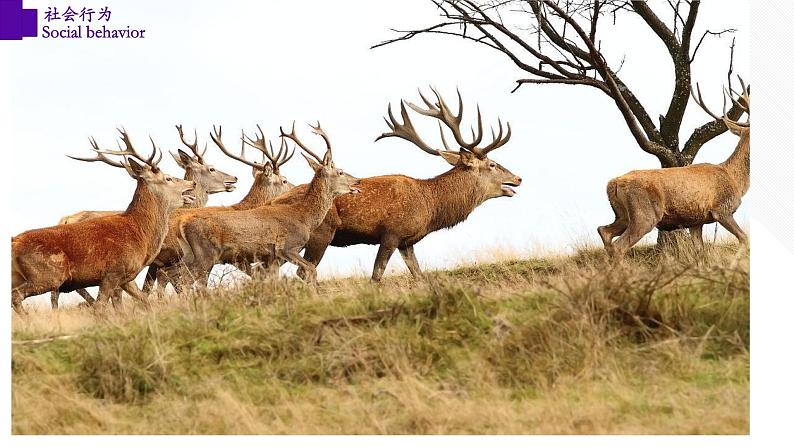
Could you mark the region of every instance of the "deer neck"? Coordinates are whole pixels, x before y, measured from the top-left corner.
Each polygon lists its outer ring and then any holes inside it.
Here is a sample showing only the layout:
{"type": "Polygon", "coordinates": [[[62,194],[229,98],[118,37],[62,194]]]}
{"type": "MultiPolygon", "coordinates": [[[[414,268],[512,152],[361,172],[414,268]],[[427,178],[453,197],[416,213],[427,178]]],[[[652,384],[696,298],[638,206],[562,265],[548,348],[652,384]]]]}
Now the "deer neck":
{"type": "MultiPolygon", "coordinates": [[[[201,208],[205,207],[208,202],[209,194],[200,182],[196,181],[193,193],[196,199],[193,203],[185,205],[184,208],[201,208]]],[[[195,176],[191,170],[187,170],[184,176],[184,180],[193,181],[195,176]]]]}
{"type": "Polygon", "coordinates": [[[312,231],[321,224],[332,205],[334,198],[331,193],[329,185],[316,174],[308,185],[303,200],[298,202],[297,207],[303,218],[302,221],[306,223],[312,231]]]}
{"type": "Polygon", "coordinates": [[[736,148],[726,161],[721,164],[728,172],[738,185],[743,196],[749,188],[750,176],[750,139],[749,130],[741,136],[736,148]]]}
{"type": "Polygon", "coordinates": [[[459,166],[455,166],[450,170],[436,177],[425,181],[429,191],[428,197],[431,207],[430,231],[451,227],[465,220],[474,209],[486,200],[485,194],[478,186],[472,170],[459,166]]]}
{"type": "Polygon", "coordinates": [[[266,179],[261,179],[262,175],[258,175],[255,179],[254,182],[249,191],[243,199],[232,207],[239,210],[251,209],[258,207],[267,203],[274,198],[273,193],[266,183],[266,179]]]}
{"type": "Polygon", "coordinates": [[[140,234],[144,240],[145,247],[147,251],[147,256],[152,256],[157,253],[165,237],[168,227],[168,219],[169,215],[172,210],[166,207],[164,203],[153,194],[144,182],[138,181],[135,193],[131,202],[126,210],[123,214],[131,219],[133,223],[140,230],[140,234]]]}

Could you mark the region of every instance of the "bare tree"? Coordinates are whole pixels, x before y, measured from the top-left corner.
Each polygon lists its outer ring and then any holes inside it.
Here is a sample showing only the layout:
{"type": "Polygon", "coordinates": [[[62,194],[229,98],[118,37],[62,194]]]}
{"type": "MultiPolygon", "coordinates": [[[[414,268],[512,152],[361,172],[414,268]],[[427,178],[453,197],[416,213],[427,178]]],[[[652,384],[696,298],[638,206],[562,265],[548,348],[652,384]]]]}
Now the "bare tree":
{"type": "MultiPolygon", "coordinates": [[[[644,151],[655,156],[664,168],[690,165],[703,144],[728,130],[722,120],[714,119],[696,128],[682,144],[680,137],[682,120],[690,99],[691,66],[704,40],[710,36],[722,36],[736,30],[704,31],[698,39],[693,33],[701,1],[673,0],[655,2],[668,10],[656,12],[646,1],[606,0],[499,0],[485,1],[463,0],[431,0],[439,8],[440,20],[427,27],[410,30],[394,30],[400,36],[378,43],[374,48],[409,39],[419,35],[436,34],[456,36],[502,53],[528,76],[517,80],[513,93],[525,84],[556,84],[583,85],[597,88],[613,100],[639,147],[644,151]],[[632,90],[619,76],[626,55],[613,64],[607,59],[599,33],[599,26],[607,19],[616,25],[617,17],[626,14],[635,14],[662,42],[671,58],[675,81],[667,110],[656,122],[632,90]],[[673,19],[668,24],[660,16],[661,12],[673,19]]],[[[735,104],[726,114],[729,119],[738,120],[744,110],[735,104]]],[[[732,44],[728,78],[732,70],[733,48],[732,44]]]]}

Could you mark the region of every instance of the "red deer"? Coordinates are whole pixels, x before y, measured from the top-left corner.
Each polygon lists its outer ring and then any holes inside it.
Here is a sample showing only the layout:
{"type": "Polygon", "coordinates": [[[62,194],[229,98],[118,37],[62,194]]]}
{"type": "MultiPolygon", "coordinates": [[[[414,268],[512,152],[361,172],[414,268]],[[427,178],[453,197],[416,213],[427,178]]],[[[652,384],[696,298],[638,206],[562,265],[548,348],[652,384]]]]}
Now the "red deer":
{"type": "Polygon", "coordinates": [[[335,167],[333,160],[330,140],[318,123],[313,129],[315,133],[323,138],[327,148],[324,157],[320,158],[300,141],[293,133],[290,137],[305,151],[304,157],[314,172],[312,180],[305,189],[300,200],[292,204],[273,204],[242,211],[207,212],[192,216],[182,222],[178,233],[184,254],[183,262],[191,279],[197,279],[206,285],[207,276],[213,265],[220,263],[247,264],[266,258],[271,260],[275,257],[292,263],[306,271],[306,280],[316,284],[316,273],[313,265],[305,260],[299,253],[309,239],[310,235],[323,220],[336,197],[349,193],[357,193],[358,179],[335,167]]]}
{"type": "MultiPolygon", "coordinates": [[[[195,181],[194,195],[196,199],[192,204],[184,206],[184,208],[199,208],[205,206],[211,194],[234,191],[237,177],[225,173],[208,164],[204,158],[206,148],[202,151],[198,151],[198,144],[197,135],[194,130],[194,143],[188,143],[184,135],[181,124],[176,127],[183,144],[191,150],[192,156],[180,149],[175,153],[171,153],[177,163],[185,172],[183,179],[195,181]]],[[[122,211],[82,211],[62,218],[59,224],[66,224],[75,223],[98,217],[122,213],[122,211]]],[[[76,289],[77,293],[90,304],[94,304],[94,298],[84,289],[76,289]]],[[[59,292],[54,290],[51,294],[51,304],[53,309],[58,309],[59,292]]],[[[92,141],[93,150],[99,150],[94,141],[92,141]]]]}
{"type": "MultiPolygon", "coordinates": [[[[512,197],[516,192],[510,187],[520,185],[522,179],[488,157],[488,153],[507,143],[511,135],[509,123],[505,132],[500,119],[498,134],[492,132],[493,142],[480,148],[483,137],[482,119],[478,107],[477,118],[477,133],[470,142],[465,141],[460,128],[463,110],[463,102],[458,90],[458,112],[455,116],[437,91],[433,89],[437,99],[435,104],[419,94],[428,109],[423,109],[411,103],[407,105],[416,112],[438,120],[444,150],[432,148],[419,137],[407,113],[405,100],[401,102],[402,125],[398,122],[389,106],[387,124],[392,131],[380,135],[375,141],[389,137],[398,137],[406,140],[431,155],[438,156],[454,167],[446,172],[431,179],[417,179],[401,175],[388,175],[361,179],[359,187],[361,194],[339,196],[322,225],[315,230],[305,248],[304,257],[315,266],[319,264],[328,245],[343,247],[358,244],[380,245],[373,268],[372,281],[379,281],[394,250],[399,250],[412,275],[421,276],[421,269],[414,253],[414,245],[432,232],[454,226],[466,219],[475,208],[487,200],[503,196],[512,197]],[[445,140],[442,124],[451,131],[460,149],[452,151],[445,140]]],[[[273,203],[292,203],[299,199],[306,187],[298,187],[275,199],[273,203]]]]}
{"type": "Polygon", "coordinates": [[[622,176],[611,179],[607,185],[607,194],[615,216],[614,223],[597,228],[608,255],[617,260],[622,259],[627,251],[655,227],[661,230],[668,230],[688,228],[697,247],[703,247],[702,225],[718,222],[736,237],[742,245],[747,245],[747,237],[733,217],[749,187],[750,151],[750,90],[739,77],[743,91],[737,100],[731,96],[731,102],[739,105],[748,115],[747,123],[728,119],[724,109],[721,117],[714,114],[705,106],[698,86],[696,95],[692,92],[694,101],[714,118],[722,121],[733,134],[739,136],[739,141],[733,153],[721,164],[702,163],[683,167],[632,171],[622,176]]]}
{"type": "Polygon", "coordinates": [[[106,303],[113,292],[119,288],[146,304],[146,298],[134,282],[137,273],[158,253],[167,229],[168,216],[174,210],[195,200],[191,194],[196,182],[175,178],[161,171],[157,166],[163,155],[154,160],[159,151],[152,140],[153,152],[147,159],[138,154],[125,131],[119,130],[126,149],[118,151],[95,150],[95,159],[115,167],[124,168],[137,183],[134,195],[127,209],[121,214],[100,217],[83,222],[26,231],[12,238],[12,305],[17,312],[23,313],[22,303],[25,298],[54,290],[64,292],[99,285],[98,303],[106,303]],[[118,162],[107,158],[105,154],[122,156],[122,161],[118,162]]]}
{"type": "MultiPolygon", "coordinates": [[[[213,141],[224,154],[251,167],[254,174],[254,182],[246,196],[239,203],[226,207],[209,207],[198,209],[190,209],[178,210],[173,214],[169,222],[169,230],[160,252],[149,266],[143,288],[144,292],[150,292],[156,280],[160,289],[165,287],[172,280],[165,274],[166,270],[174,272],[170,267],[175,266],[182,257],[182,251],[178,242],[178,228],[182,221],[196,215],[225,211],[247,210],[267,203],[274,197],[294,187],[280,172],[280,167],[292,158],[294,151],[289,153],[284,143],[280,147],[279,152],[275,153],[272,144],[268,147],[265,143],[265,137],[260,126],[255,146],[269,162],[259,163],[245,159],[245,141],[241,135],[241,150],[239,156],[227,149],[222,140],[222,127],[213,128],[213,132],[210,136],[213,141]]],[[[240,265],[242,270],[250,273],[250,265],[240,265]]],[[[178,286],[178,281],[173,283],[178,286]]]]}

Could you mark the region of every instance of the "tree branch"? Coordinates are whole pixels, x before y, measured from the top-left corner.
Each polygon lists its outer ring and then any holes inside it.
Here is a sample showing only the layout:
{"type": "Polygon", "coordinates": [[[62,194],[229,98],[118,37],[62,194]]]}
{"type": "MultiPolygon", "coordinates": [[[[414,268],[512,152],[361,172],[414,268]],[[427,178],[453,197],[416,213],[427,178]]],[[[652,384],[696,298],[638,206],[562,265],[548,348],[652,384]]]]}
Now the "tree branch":
{"type": "Polygon", "coordinates": [[[690,96],[691,74],[689,51],[692,33],[696,20],[700,1],[690,3],[688,14],[682,28],[680,45],[675,53],[670,52],[673,60],[675,78],[673,91],[667,111],[660,121],[660,131],[665,145],[677,152],[679,148],[680,129],[690,96]]]}
{"type": "Polygon", "coordinates": [[[699,0],[690,3],[688,15],[682,31],[680,52],[688,55],[690,47],[691,38],[694,27],[696,21],[700,3],[699,0]]]}
{"type": "Polygon", "coordinates": [[[606,85],[601,81],[591,78],[586,78],[582,79],[520,79],[516,80],[517,86],[510,92],[512,93],[516,92],[523,84],[561,84],[584,85],[595,87],[602,91],[608,95],[612,95],[611,94],[606,85]]]}
{"type": "Polygon", "coordinates": [[[698,42],[689,60],[689,64],[693,63],[697,52],[704,40],[707,35],[713,35],[717,37],[721,37],[724,33],[732,33],[736,32],[736,29],[730,28],[715,32],[710,30],[706,30],[701,37],[698,42]]]}
{"type": "MultiPolygon", "coordinates": [[[[695,129],[685,144],[681,155],[690,163],[692,162],[702,146],[709,141],[727,131],[727,127],[721,119],[706,123],[695,129]]],[[[738,120],[744,112],[743,108],[735,103],[729,110],[726,115],[730,120],[738,120]]]]}
{"type": "Polygon", "coordinates": [[[671,55],[671,56],[675,57],[678,52],[680,47],[676,37],[672,32],[651,9],[648,5],[646,1],[634,0],[631,2],[634,10],[646,23],[663,42],[671,55]]]}

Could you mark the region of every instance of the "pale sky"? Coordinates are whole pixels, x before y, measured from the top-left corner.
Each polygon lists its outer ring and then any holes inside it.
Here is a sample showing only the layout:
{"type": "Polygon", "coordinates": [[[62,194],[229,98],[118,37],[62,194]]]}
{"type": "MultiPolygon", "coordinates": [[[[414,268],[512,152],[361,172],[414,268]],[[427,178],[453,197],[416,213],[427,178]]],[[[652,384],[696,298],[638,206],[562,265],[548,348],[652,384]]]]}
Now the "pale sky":
{"type": "MultiPolygon", "coordinates": [[[[489,200],[457,227],[433,233],[415,247],[422,266],[436,268],[487,257],[496,250],[526,256],[569,250],[584,243],[600,244],[595,228],[613,220],[605,192],[606,181],[631,169],[658,168],[658,161],[638,148],[612,102],[600,91],[582,86],[525,86],[511,95],[515,79],[526,76],[503,55],[464,40],[442,36],[424,36],[371,51],[368,47],[394,35],[389,28],[405,29],[436,23],[436,12],[430,0],[392,2],[266,1],[104,1],[85,5],[112,9],[111,25],[147,29],[145,40],[58,40],[35,38],[17,42],[0,42],[4,63],[0,93],[4,105],[2,120],[10,131],[11,177],[11,217],[6,223],[10,235],[56,223],[62,216],[81,210],[123,209],[130,200],[135,183],[120,169],[69,160],[64,154],[89,155],[88,136],[93,135],[104,146],[115,145],[116,126],[124,125],[141,151],[148,150],[149,133],[165,151],[181,147],[174,124],[198,129],[201,144],[209,142],[208,159],[220,168],[241,178],[236,192],[211,196],[210,204],[235,204],[251,185],[250,168],[225,157],[207,138],[213,124],[222,124],[226,135],[237,135],[242,128],[251,133],[258,123],[275,140],[279,128],[297,120],[299,130],[315,148],[323,145],[309,135],[305,123],[319,120],[332,140],[336,165],[359,177],[398,173],[424,179],[444,172],[449,165],[400,139],[373,140],[387,129],[382,119],[389,101],[396,105],[400,98],[418,102],[417,87],[437,86],[452,102],[456,86],[463,92],[465,121],[480,103],[486,125],[495,124],[497,116],[512,123],[513,138],[490,156],[525,180],[514,197],[489,200]]],[[[626,55],[621,75],[654,117],[665,111],[672,87],[672,65],[661,42],[633,16],[618,18],[619,34],[605,27],[602,35],[610,62],[615,65],[626,55]]],[[[698,39],[705,29],[737,28],[734,70],[749,81],[749,1],[703,2],[695,32],[698,39]]],[[[712,109],[721,108],[720,90],[727,70],[730,36],[705,40],[692,69],[712,109]]],[[[371,272],[376,246],[330,248],[319,268],[320,275],[371,272]]],[[[738,139],[726,133],[703,147],[695,162],[721,162],[731,153],[738,139]]],[[[282,169],[294,184],[307,182],[311,174],[305,162],[297,156],[282,169]]],[[[709,117],[693,104],[682,125],[682,140],[709,117]]],[[[417,116],[413,121],[432,142],[438,138],[432,120],[417,116]]],[[[75,2],[24,0],[27,8],[65,7],[75,2]]],[[[736,216],[746,227],[750,190],[736,216]]],[[[162,168],[181,177],[182,172],[167,155],[162,168]]],[[[405,268],[397,255],[393,256],[389,271],[405,268]]],[[[666,2],[653,2],[668,21],[666,2]]]]}

